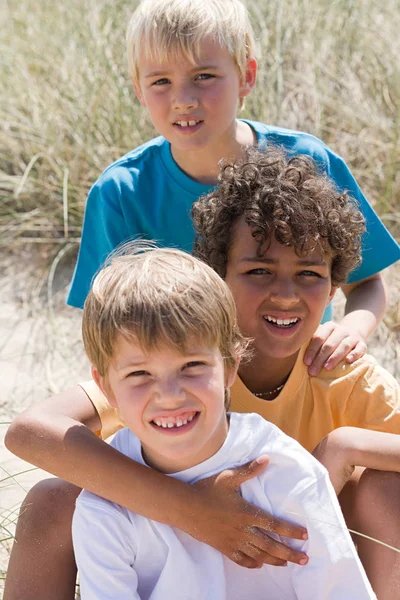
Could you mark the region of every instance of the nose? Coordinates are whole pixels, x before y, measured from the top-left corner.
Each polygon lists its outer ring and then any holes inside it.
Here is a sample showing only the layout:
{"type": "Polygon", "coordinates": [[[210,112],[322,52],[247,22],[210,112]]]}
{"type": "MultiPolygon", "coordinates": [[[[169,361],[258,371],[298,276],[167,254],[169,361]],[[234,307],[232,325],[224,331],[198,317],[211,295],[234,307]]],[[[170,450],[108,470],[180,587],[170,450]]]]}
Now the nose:
{"type": "Polygon", "coordinates": [[[192,85],[188,84],[183,84],[176,87],[175,92],[172,103],[173,109],[177,112],[185,113],[187,111],[192,110],[198,106],[198,101],[196,91],[192,85]]]}
{"type": "Polygon", "coordinates": [[[292,280],[289,278],[277,278],[273,284],[270,291],[270,297],[271,301],[281,308],[286,309],[290,308],[298,302],[299,298],[296,287],[292,280]]]}
{"type": "Polygon", "coordinates": [[[155,397],[155,401],[164,408],[173,409],[180,406],[185,398],[185,393],[179,378],[175,377],[170,377],[158,382],[155,397]]]}

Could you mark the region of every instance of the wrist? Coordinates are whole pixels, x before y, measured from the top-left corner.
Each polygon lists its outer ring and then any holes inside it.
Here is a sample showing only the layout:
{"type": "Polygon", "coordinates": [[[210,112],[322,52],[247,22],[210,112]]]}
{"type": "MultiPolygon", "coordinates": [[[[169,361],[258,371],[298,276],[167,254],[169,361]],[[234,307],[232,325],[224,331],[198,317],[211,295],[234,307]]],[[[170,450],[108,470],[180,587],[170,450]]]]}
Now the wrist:
{"type": "Polygon", "coordinates": [[[377,326],[377,320],[375,316],[371,311],[364,309],[359,309],[346,313],[345,315],[339,322],[339,324],[355,335],[361,337],[365,342],[377,326]]]}

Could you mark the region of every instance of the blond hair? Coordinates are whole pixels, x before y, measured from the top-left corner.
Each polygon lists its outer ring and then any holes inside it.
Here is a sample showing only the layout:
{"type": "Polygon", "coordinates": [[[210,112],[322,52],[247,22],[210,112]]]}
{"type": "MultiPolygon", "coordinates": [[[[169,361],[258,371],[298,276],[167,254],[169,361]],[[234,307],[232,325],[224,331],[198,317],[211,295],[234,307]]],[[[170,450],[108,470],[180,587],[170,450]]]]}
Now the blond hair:
{"type": "Polygon", "coordinates": [[[206,343],[210,347],[218,347],[228,368],[233,368],[245,350],[247,344],[237,328],[235,304],[228,287],[215,271],[198,259],[180,250],[158,248],[147,243],[135,241],[125,245],[110,257],[105,267],[98,273],[84,305],[82,331],[85,349],[89,359],[101,376],[105,376],[114,352],[117,335],[134,340],[147,352],[164,345],[172,346],[183,354],[194,340],[206,343]]]}
{"type": "Polygon", "coordinates": [[[185,56],[193,62],[199,51],[200,43],[205,36],[209,36],[229,52],[238,68],[241,79],[245,78],[247,59],[255,54],[255,44],[252,29],[246,8],[240,0],[142,0],[130,19],[127,31],[127,48],[129,73],[136,86],[139,82],[139,57],[144,48],[148,56],[163,61],[172,56],[177,57],[185,56]]]}

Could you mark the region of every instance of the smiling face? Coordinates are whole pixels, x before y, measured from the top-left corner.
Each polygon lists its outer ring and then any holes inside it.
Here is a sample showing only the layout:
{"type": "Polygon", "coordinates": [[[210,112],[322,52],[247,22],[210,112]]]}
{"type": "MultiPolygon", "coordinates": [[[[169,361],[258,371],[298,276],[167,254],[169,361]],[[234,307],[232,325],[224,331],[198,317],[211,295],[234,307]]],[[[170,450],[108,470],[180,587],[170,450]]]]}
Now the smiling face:
{"type": "Polygon", "coordinates": [[[230,149],[235,138],[235,120],[239,99],[245,97],[251,90],[255,82],[256,64],[255,59],[250,59],[246,74],[245,81],[241,81],[238,68],[229,52],[212,39],[205,37],[201,44],[194,63],[186,57],[169,57],[163,63],[143,54],[139,62],[139,84],[134,86],[136,93],[142,105],[147,108],[155,129],[171,143],[174,156],[179,163],[180,155],[190,151],[202,150],[215,146],[230,149]]]}
{"type": "Polygon", "coordinates": [[[224,403],[225,389],[233,383],[235,371],[227,375],[222,356],[219,350],[198,343],[190,344],[184,355],[166,346],[145,353],[138,344],[119,335],[116,341],[114,354],[106,377],[101,377],[93,368],[93,376],[112,406],[118,408],[127,426],[142,442],[143,455],[148,465],[166,473],[176,472],[198,464],[216,453],[226,438],[228,427],[224,403]]]}
{"type": "Polygon", "coordinates": [[[239,326],[245,335],[253,338],[254,358],[258,363],[271,366],[273,360],[286,360],[290,372],[301,346],[311,338],[318,326],[325,308],[332,298],[335,290],[331,285],[330,259],[317,250],[304,257],[299,257],[293,247],[279,244],[274,237],[269,247],[259,252],[257,241],[253,238],[251,229],[242,218],[235,227],[229,254],[225,280],[231,290],[236,304],[239,326]]]}

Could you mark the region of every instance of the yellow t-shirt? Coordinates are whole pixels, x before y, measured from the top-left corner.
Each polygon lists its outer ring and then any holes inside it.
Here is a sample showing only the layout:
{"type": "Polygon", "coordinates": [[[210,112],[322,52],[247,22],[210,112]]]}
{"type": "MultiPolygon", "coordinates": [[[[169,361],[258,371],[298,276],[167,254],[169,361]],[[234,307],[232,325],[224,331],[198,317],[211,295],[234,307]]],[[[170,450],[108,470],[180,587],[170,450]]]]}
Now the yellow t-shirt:
{"type": "MultiPolygon", "coordinates": [[[[300,351],[295,365],[283,389],[275,400],[269,401],[258,398],[252,394],[238,376],[231,390],[231,410],[237,412],[252,412],[257,413],[277,426],[311,452],[322,438],[331,431],[342,426],[355,426],[373,430],[400,434],[400,387],[396,380],[370,356],[366,355],[351,365],[342,362],[331,372],[324,370],[316,377],[309,377],[303,358],[306,345],[300,351]]],[[[118,411],[110,407],[107,401],[95,383],[92,381],[81,384],[97,411],[102,424],[101,437],[105,439],[124,426],[118,411]]]]}
{"type": "Polygon", "coordinates": [[[351,365],[342,362],[332,371],[322,370],[318,376],[310,378],[303,360],[306,345],[300,351],[293,369],[284,387],[277,398],[271,401],[262,400],[251,393],[238,377],[231,389],[231,410],[238,412],[255,412],[276,425],[287,434],[295,439],[309,451],[313,451],[315,447],[328,433],[341,426],[352,426],[392,433],[400,433],[400,386],[396,381],[383,367],[379,366],[372,356],[366,355],[351,365]]]}

